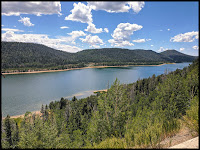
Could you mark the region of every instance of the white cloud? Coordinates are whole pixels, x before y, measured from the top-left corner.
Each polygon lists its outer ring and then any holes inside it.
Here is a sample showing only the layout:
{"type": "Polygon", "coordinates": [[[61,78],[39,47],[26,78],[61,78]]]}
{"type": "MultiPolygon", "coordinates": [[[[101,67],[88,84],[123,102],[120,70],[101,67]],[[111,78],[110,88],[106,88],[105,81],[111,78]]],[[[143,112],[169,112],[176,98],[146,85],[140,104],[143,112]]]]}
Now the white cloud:
{"type": "Polygon", "coordinates": [[[104,28],[104,30],[107,34],[109,32],[108,28],[104,28]]]}
{"type": "Polygon", "coordinates": [[[101,40],[103,39],[100,39],[97,35],[93,36],[92,37],[89,33],[89,36],[88,34],[84,40],[84,38],[80,38],[80,39],[82,42],[90,44],[91,46],[95,48],[99,47],[97,44],[103,45],[105,43],[101,40]]]}
{"type": "Polygon", "coordinates": [[[133,33],[134,32],[143,28],[142,27],[141,25],[126,23],[120,23],[114,31],[112,35],[110,35],[114,38],[107,41],[110,43],[112,44],[110,45],[117,46],[122,46],[120,47],[127,46],[132,46],[135,44],[131,43],[130,42],[130,37],[133,33]]]}
{"type": "Polygon", "coordinates": [[[192,42],[196,39],[198,39],[199,33],[197,30],[196,32],[194,31],[190,32],[188,32],[183,34],[179,34],[175,36],[170,39],[171,42],[192,42]]]}
{"type": "Polygon", "coordinates": [[[147,41],[150,41],[152,39],[136,39],[138,40],[133,40],[133,42],[139,43],[143,43],[147,41]]]}
{"type": "Polygon", "coordinates": [[[120,23],[114,31],[112,35],[112,37],[116,40],[130,40],[130,36],[134,33],[132,32],[142,29],[142,26],[141,25],[126,23],[120,23]]]}
{"type": "Polygon", "coordinates": [[[9,28],[3,28],[0,30],[4,31],[8,32],[6,31],[19,32],[25,32],[22,30],[9,28]]]}
{"type": "Polygon", "coordinates": [[[143,2],[128,2],[129,6],[130,5],[134,12],[139,13],[139,10],[140,12],[143,7],[144,7],[145,3],[143,2]]]}
{"type": "Polygon", "coordinates": [[[153,47],[155,45],[150,45],[153,47]]]}
{"type": "Polygon", "coordinates": [[[82,49],[79,48],[75,46],[65,45],[67,44],[59,44],[61,43],[55,45],[53,44],[46,45],[48,46],[55,49],[64,51],[68,52],[75,53],[82,50],[82,49]]]}
{"type": "Polygon", "coordinates": [[[180,48],[180,51],[184,51],[185,48],[180,48]]]}
{"type": "Polygon", "coordinates": [[[2,34],[2,41],[13,41],[18,42],[35,43],[42,44],[52,48],[69,52],[74,52],[81,51],[81,49],[75,46],[71,46],[66,43],[70,41],[68,41],[64,38],[49,38],[48,35],[44,34],[17,34],[12,31],[7,31],[7,32],[2,34]]]}
{"type": "Polygon", "coordinates": [[[127,12],[132,8],[133,11],[137,13],[143,8],[145,3],[143,2],[125,2],[119,1],[121,2],[114,2],[110,1],[108,2],[88,2],[88,6],[89,6],[94,10],[103,10],[107,12],[112,13],[127,12]]]}
{"type": "Polygon", "coordinates": [[[48,15],[57,14],[61,15],[61,6],[60,2],[32,2],[22,1],[20,2],[13,1],[9,2],[1,2],[2,6],[2,15],[10,16],[12,15],[19,16],[21,14],[33,14],[39,16],[41,16],[41,14],[48,15]]]}
{"type": "Polygon", "coordinates": [[[65,16],[65,20],[69,20],[76,21],[84,23],[91,23],[93,22],[92,18],[91,9],[90,7],[80,2],[78,4],[74,3],[73,5],[74,7],[70,12],[72,13],[66,17],[65,16]]]}
{"type": "Polygon", "coordinates": [[[110,42],[112,46],[119,47],[130,46],[134,46],[134,44],[129,42],[130,41],[118,41],[118,42],[113,39],[108,40],[109,44],[110,42]]]}
{"type": "Polygon", "coordinates": [[[17,20],[22,23],[26,26],[33,26],[35,25],[30,22],[30,18],[26,17],[23,18],[21,17],[20,16],[21,20],[17,20]]]}
{"type": "Polygon", "coordinates": [[[199,50],[199,46],[196,45],[192,47],[193,49],[198,50],[199,50]]]}
{"type": "Polygon", "coordinates": [[[158,52],[162,52],[168,50],[168,48],[166,48],[160,47],[158,51],[158,52]]]}
{"type": "Polygon", "coordinates": [[[79,30],[81,31],[73,31],[70,33],[67,34],[72,36],[72,38],[76,38],[80,36],[85,36],[86,35],[83,31],[79,30]]]}
{"type": "Polygon", "coordinates": [[[133,40],[133,42],[140,43],[146,42],[145,41],[145,39],[139,39],[137,40],[133,40]]]}
{"type": "Polygon", "coordinates": [[[70,33],[67,34],[72,36],[70,38],[72,42],[72,44],[76,44],[75,41],[78,37],[82,36],[86,36],[86,34],[82,31],[73,31],[70,33]]]}
{"type": "Polygon", "coordinates": [[[64,26],[59,27],[62,29],[65,29],[70,27],[64,26]]]}
{"type": "Polygon", "coordinates": [[[99,33],[103,32],[102,28],[97,29],[93,23],[89,23],[87,27],[88,28],[84,30],[92,33],[99,33]]]}
{"type": "Polygon", "coordinates": [[[169,31],[170,31],[170,29],[166,29],[169,31]]]}

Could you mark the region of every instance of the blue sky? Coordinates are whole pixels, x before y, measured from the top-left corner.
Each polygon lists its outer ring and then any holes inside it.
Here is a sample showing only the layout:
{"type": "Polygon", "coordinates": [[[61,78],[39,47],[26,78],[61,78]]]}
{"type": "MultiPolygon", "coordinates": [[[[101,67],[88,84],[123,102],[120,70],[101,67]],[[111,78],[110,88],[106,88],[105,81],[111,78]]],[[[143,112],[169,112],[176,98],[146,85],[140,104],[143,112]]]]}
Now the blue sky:
{"type": "Polygon", "coordinates": [[[178,2],[171,2],[167,1],[163,2],[124,1],[120,2],[113,1],[109,2],[105,1],[94,2],[76,1],[75,2],[69,1],[32,2],[7,2],[5,1],[0,3],[2,4],[2,22],[1,26],[2,30],[2,41],[12,41],[38,43],[57,49],[69,52],[77,52],[84,49],[103,48],[118,47],[120,48],[153,50],[157,52],[161,52],[170,49],[175,49],[183,53],[191,55],[198,56],[198,51],[199,47],[198,43],[199,37],[199,5],[198,1],[178,2]]]}

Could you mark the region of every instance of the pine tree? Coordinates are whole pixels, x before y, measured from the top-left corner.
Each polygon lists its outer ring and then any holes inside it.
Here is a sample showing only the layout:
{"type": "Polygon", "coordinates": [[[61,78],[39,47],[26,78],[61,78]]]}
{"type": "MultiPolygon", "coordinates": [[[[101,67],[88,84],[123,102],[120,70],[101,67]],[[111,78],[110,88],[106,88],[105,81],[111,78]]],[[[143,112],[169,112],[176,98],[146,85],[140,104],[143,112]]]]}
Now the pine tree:
{"type": "Polygon", "coordinates": [[[19,140],[19,128],[17,122],[16,124],[16,129],[14,133],[13,140],[13,144],[15,147],[13,148],[17,148],[17,147],[19,140]]]}
{"type": "Polygon", "coordinates": [[[40,111],[42,115],[41,115],[44,120],[44,114],[45,112],[43,104],[42,103],[41,110],[42,111],[40,111]]]}
{"type": "Polygon", "coordinates": [[[46,121],[47,120],[48,120],[49,115],[48,110],[48,106],[46,104],[45,109],[44,115],[46,121]]]}
{"type": "Polygon", "coordinates": [[[5,124],[6,138],[6,142],[7,140],[11,148],[13,144],[12,138],[12,134],[11,125],[10,117],[8,114],[7,117],[5,119],[5,124]]]}
{"type": "Polygon", "coordinates": [[[74,96],[72,99],[73,102],[77,101],[77,98],[74,96]]]}

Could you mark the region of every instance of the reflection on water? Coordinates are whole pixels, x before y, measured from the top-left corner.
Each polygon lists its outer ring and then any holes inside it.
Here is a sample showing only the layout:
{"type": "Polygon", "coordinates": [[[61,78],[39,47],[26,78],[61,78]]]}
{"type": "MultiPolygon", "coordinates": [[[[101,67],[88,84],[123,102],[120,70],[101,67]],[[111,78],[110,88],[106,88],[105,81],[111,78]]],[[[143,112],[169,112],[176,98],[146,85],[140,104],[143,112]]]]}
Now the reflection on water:
{"type": "Polygon", "coordinates": [[[83,91],[85,92],[80,92],[70,96],[64,97],[65,98],[71,100],[74,96],[78,99],[84,98],[89,96],[92,95],[97,95],[92,92],[94,91],[83,91]]]}

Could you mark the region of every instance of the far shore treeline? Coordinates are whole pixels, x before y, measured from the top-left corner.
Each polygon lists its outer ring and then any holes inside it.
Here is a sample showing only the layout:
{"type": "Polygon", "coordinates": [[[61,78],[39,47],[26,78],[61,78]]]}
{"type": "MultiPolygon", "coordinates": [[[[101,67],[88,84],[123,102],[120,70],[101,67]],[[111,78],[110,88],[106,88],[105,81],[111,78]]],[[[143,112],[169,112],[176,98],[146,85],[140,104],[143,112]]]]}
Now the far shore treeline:
{"type": "Polygon", "coordinates": [[[175,50],[168,50],[160,53],[156,53],[156,52],[152,50],[148,50],[136,49],[132,50],[119,48],[111,48],[93,49],[83,50],[79,52],[75,53],[71,53],[63,51],[53,49],[44,45],[31,43],[13,42],[5,42],[1,41],[1,52],[2,56],[1,71],[2,73],[17,72],[26,72],[50,70],[58,70],[75,68],[79,68],[95,66],[113,66],[136,65],[157,65],[165,63],[172,63],[191,62],[198,57],[194,56],[190,56],[179,52],[175,50]]]}
{"type": "Polygon", "coordinates": [[[8,115],[2,122],[1,143],[3,148],[33,149],[38,148],[45,148],[49,149],[54,148],[162,148],[161,141],[167,137],[172,136],[180,130],[183,124],[188,126],[195,134],[193,135],[198,135],[199,131],[199,57],[192,64],[187,67],[171,72],[167,72],[161,75],[155,76],[155,74],[151,77],[142,79],[130,84],[120,84],[120,81],[116,80],[107,91],[97,93],[97,95],[92,95],[86,98],[78,99],[74,96],[71,101],[62,97],[59,101],[53,101],[48,105],[42,105],[40,115],[27,112],[23,118],[12,118],[8,115]]]}

